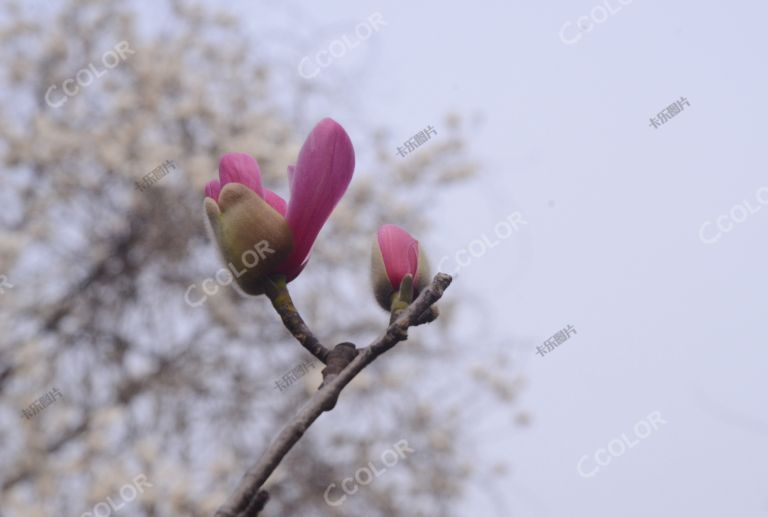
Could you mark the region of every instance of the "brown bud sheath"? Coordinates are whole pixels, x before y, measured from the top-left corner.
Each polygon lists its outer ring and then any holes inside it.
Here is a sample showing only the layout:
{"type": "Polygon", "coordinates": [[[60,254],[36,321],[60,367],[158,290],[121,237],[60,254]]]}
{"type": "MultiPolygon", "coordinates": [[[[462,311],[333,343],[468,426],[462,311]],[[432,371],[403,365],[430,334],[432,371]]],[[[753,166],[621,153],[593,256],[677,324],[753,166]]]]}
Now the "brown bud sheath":
{"type": "Polygon", "coordinates": [[[255,192],[244,185],[237,183],[229,183],[221,189],[218,204],[208,196],[204,202],[205,209],[220,250],[239,287],[247,294],[256,295],[264,293],[263,280],[277,268],[291,253],[293,246],[293,236],[285,218],[255,192]]]}

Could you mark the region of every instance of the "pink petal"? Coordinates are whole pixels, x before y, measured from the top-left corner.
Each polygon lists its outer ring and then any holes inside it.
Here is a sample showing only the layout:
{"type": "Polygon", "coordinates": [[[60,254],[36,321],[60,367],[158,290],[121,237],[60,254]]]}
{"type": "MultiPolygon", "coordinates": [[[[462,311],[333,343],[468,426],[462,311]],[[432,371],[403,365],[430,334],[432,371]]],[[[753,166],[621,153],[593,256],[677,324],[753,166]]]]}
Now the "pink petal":
{"type": "Polygon", "coordinates": [[[261,182],[260,170],[257,161],[251,155],[243,153],[228,153],[221,156],[219,167],[219,173],[222,188],[229,183],[239,183],[246,186],[263,198],[264,194],[261,182]]]}
{"type": "Polygon", "coordinates": [[[295,175],[295,166],[290,164],[287,168],[288,172],[289,182],[289,186],[291,193],[293,189],[293,183],[295,175]]]}
{"type": "Polygon", "coordinates": [[[418,266],[419,242],[399,226],[388,224],[382,226],[378,232],[378,242],[388,277],[394,289],[398,289],[405,275],[410,274],[415,278],[417,274],[418,266]]]}
{"type": "Polygon", "coordinates": [[[205,187],[205,193],[206,197],[212,198],[214,201],[218,202],[219,195],[221,190],[221,185],[219,179],[215,179],[208,182],[205,187]]]}
{"type": "Polygon", "coordinates": [[[332,119],[326,118],[317,124],[303,145],[294,171],[288,173],[291,178],[291,197],[288,205],[287,220],[294,235],[294,250],[281,267],[281,271],[291,279],[299,273],[307,261],[316,237],[346,190],[351,180],[355,163],[354,150],[349,137],[342,127],[332,119]]]}
{"type": "Polygon", "coordinates": [[[280,272],[286,275],[288,281],[296,278],[303,271],[307,264],[309,260],[309,254],[305,261],[300,264],[296,266],[292,266],[289,268],[284,267],[286,266],[281,266],[280,272]]]}
{"type": "Polygon", "coordinates": [[[285,217],[287,210],[287,204],[285,200],[275,193],[268,189],[264,188],[264,200],[273,208],[278,212],[285,217]]]}

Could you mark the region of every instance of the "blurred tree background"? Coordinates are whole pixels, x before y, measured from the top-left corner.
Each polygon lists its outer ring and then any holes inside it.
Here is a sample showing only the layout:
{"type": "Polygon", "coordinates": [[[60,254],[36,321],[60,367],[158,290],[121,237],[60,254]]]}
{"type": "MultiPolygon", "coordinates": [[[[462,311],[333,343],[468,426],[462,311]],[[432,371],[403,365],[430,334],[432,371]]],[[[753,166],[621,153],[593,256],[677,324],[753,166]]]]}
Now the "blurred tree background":
{"type": "MultiPolygon", "coordinates": [[[[311,358],[283,328],[266,298],[245,298],[228,286],[197,308],[184,302],[188,287],[212,276],[222,266],[202,221],[202,188],[216,173],[218,156],[229,151],[249,152],[259,160],[266,185],[283,195],[287,193],[286,171],[315,120],[308,120],[303,108],[315,96],[332,94],[295,75],[295,63],[282,63],[237,23],[237,15],[186,2],[155,2],[150,12],[131,3],[69,0],[43,8],[37,2],[4,2],[0,16],[0,86],[0,157],[3,167],[0,192],[0,271],[14,287],[0,296],[0,512],[5,517],[80,515],[108,497],[117,499],[120,488],[142,473],[153,486],[120,512],[127,516],[211,516],[287,419],[320,383],[319,367],[281,394],[274,384],[286,371],[311,358]],[[134,52],[57,108],[44,101],[48,87],[61,84],[91,63],[103,70],[101,56],[124,40],[134,52]],[[178,165],[168,176],[142,193],[134,183],[168,159],[178,165]],[[22,409],[54,387],[64,396],[32,419],[22,417],[22,409]],[[176,23],[156,30],[146,26],[155,9],[170,10],[176,23]],[[294,70],[293,81],[278,80],[284,67],[294,70]]],[[[441,305],[442,317],[433,325],[412,330],[410,338],[367,369],[342,396],[336,410],[321,417],[270,480],[266,515],[379,516],[454,515],[467,483],[493,474],[495,466],[476,459],[466,430],[477,422],[489,396],[513,404],[522,379],[502,373],[509,359],[503,352],[480,360],[470,350],[476,344],[451,338],[459,291],[453,287],[441,305]],[[326,505],[322,493],[404,438],[416,452],[337,507],[326,505]]],[[[308,268],[291,286],[296,304],[326,346],[348,340],[363,346],[384,330],[388,316],[375,305],[367,279],[370,247],[376,227],[386,222],[398,223],[423,240],[430,230],[429,205],[443,186],[468,182],[477,169],[465,142],[466,122],[450,113],[441,124],[439,137],[407,159],[399,158],[385,128],[361,124],[347,127],[359,157],[352,185],[318,240],[308,268]]]]}

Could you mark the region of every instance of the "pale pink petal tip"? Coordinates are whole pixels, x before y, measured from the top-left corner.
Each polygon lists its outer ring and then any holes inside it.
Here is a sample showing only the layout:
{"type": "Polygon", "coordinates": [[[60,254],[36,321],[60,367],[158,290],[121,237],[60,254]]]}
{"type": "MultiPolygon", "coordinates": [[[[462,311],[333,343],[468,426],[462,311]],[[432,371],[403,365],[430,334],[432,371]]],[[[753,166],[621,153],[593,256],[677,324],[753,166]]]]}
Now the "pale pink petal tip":
{"type": "Polygon", "coordinates": [[[205,187],[205,196],[210,198],[217,202],[218,202],[219,196],[221,189],[221,185],[219,179],[215,179],[208,182],[205,187]]]}
{"type": "Polygon", "coordinates": [[[251,155],[243,153],[228,153],[221,156],[219,167],[219,173],[222,188],[229,183],[238,183],[243,184],[263,198],[264,194],[263,188],[261,182],[260,170],[257,161],[251,155]]]}
{"type": "Polygon", "coordinates": [[[270,190],[265,188],[264,191],[264,200],[281,215],[285,216],[287,211],[287,204],[285,200],[275,193],[270,190]]]}

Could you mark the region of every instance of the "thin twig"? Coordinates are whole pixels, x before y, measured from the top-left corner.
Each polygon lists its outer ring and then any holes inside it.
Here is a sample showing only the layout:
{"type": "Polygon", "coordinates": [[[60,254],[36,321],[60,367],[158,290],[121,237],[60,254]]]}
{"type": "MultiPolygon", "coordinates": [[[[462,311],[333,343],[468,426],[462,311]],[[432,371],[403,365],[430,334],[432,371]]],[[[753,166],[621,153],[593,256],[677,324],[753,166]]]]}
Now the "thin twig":
{"type": "Polygon", "coordinates": [[[287,287],[286,277],[280,276],[269,279],[265,282],[265,293],[270,299],[275,309],[280,316],[285,326],[299,342],[306,349],[315,357],[325,364],[327,363],[328,356],[330,352],[326,347],[322,345],[309,328],[294,305],[287,287]]]}
{"type": "Polygon", "coordinates": [[[369,346],[361,349],[348,365],[332,380],[321,388],[297,412],[283,428],[256,464],[248,470],[231,496],[216,512],[215,517],[248,517],[246,510],[260,491],[264,484],[286,455],[296,444],[307,430],[323,412],[332,409],[340,393],[351,380],[380,355],[408,337],[407,331],[410,327],[420,324],[422,315],[440,299],[452,280],[451,276],[439,272],[428,288],[423,290],[416,300],[402,312],[388,328],[386,332],[369,346]]]}

